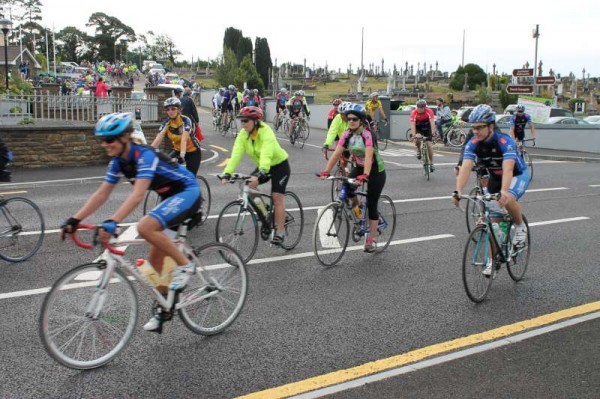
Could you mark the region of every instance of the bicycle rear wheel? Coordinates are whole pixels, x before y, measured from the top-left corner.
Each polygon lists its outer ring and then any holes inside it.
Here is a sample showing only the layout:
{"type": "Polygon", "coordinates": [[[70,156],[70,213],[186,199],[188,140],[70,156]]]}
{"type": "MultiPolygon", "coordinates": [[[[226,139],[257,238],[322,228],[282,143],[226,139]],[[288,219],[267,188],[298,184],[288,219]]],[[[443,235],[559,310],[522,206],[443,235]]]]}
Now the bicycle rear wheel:
{"type": "Polygon", "coordinates": [[[377,248],[377,252],[381,252],[388,247],[393,237],[396,227],[396,212],[394,204],[391,198],[387,195],[381,195],[378,202],[378,211],[379,215],[378,230],[378,235],[377,240],[378,244],[377,248]]]}
{"type": "Polygon", "coordinates": [[[202,199],[200,211],[202,212],[201,224],[205,222],[208,218],[211,207],[211,191],[210,186],[207,180],[202,176],[197,176],[198,183],[200,187],[202,199]]]}
{"type": "Polygon", "coordinates": [[[462,129],[458,128],[452,128],[448,134],[448,142],[451,146],[455,147],[459,147],[463,145],[466,138],[466,134],[465,133],[462,129]]]}
{"type": "Polygon", "coordinates": [[[476,303],[482,302],[488,294],[493,281],[493,275],[495,272],[493,263],[492,246],[492,241],[487,226],[477,226],[470,234],[466,244],[463,256],[462,275],[465,291],[470,300],[476,303]],[[483,271],[490,264],[492,268],[492,275],[484,275],[483,271]]]}
{"type": "Polygon", "coordinates": [[[313,250],[315,255],[320,263],[325,266],[332,266],[339,262],[346,250],[350,234],[350,228],[348,218],[344,213],[343,206],[340,202],[332,202],[320,211],[314,226],[313,235],[313,250]]]}
{"type": "MultiPolygon", "coordinates": [[[[470,233],[472,229],[476,226],[478,221],[483,215],[485,211],[482,207],[481,203],[473,201],[468,201],[466,207],[465,215],[466,219],[467,232],[470,233]]],[[[481,188],[477,186],[470,191],[469,196],[472,197],[477,195],[481,195],[481,188]]]]}
{"type": "Polygon", "coordinates": [[[179,293],[178,304],[182,306],[178,311],[183,323],[193,332],[203,335],[215,335],[225,330],[237,319],[245,303],[248,289],[248,277],[245,265],[239,253],[229,246],[222,243],[210,243],[193,250],[198,260],[196,272],[191,278],[185,289],[179,293]]]}
{"type": "Polygon", "coordinates": [[[161,201],[160,197],[156,191],[150,190],[148,190],[145,197],[143,204],[143,215],[149,214],[148,213],[148,212],[158,205],[161,201]]]}
{"type": "Polygon", "coordinates": [[[124,272],[115,268],[113,274],[107,282],[105,265],[101,263],[91,263],[78,266],[66,273],[56,281],[44,299],[39,320],[39,332],[42,343],[50,356],[64,366],[75,369],[90,369],[99,367],[109,362],[125,348],[133,334],[137,319],[138,305],[136,292],[124,272]]]}
{"type": "Polygon", "coordinates": [[[297,195],[291,191],[287,191],[284,196],[285,212],[285,237],[284,241],[281,245],[281,247],[287,250],[291,250],[297,246],[303,233],[304,217],[302,206],[297,195]]]}
{"type": "Polygon", "coordinates": [[[254,255],[257,249],[259,237],[258,224],[254,211],[248,209],[244,209],[242,201],[238,200],[229,203],[222,209],[218,217],[216,227],[216,238],[217,242],[226,243],[236,250],[240,255],[245,263],[249,262],[254,255]]]}
{"type": "Polygon", "coordinates": [[[40,210],[36,204],[28,199],[19,197],[14,197],[4,200],[0,200],[0,258],[10,262],[19,262],[27,260],[35,254],[39,249],[43,242],[45,231],[45,224],[43,216],[40,210]]]}
{"type": "MultiPolygon", "coordinates": [[[[515,281],[520,281],[524,276],[527,270],[530,254],[531,242],[530,229],[527,220],[523,214],[524,223],[527,227],[527,235],[526,244],[522,247],[518,249],[513,249],[513,255],[507,265],[508,275],[515,281]]],[[[511,246],[515,230],[514,224],[512,224],[510,229],[508,242],[511,246]]]]}

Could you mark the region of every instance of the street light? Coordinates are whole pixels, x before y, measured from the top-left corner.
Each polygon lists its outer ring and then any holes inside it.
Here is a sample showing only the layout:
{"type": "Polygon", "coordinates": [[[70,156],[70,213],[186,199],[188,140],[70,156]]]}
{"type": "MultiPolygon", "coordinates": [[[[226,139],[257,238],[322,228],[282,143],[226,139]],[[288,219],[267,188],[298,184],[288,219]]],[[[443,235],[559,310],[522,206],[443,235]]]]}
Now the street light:
{"type": "Polygon", "coordinates": [[[539,25],[536,25],[536,26],[532,33],[532,36],[535,40],[535,58],[533,67],[534,71],[534,77],[533,81],[534,93],[536,95],[538,95],[537,88],[537,63],[538,43],[538,39],[540,35],[539,30],[539,25]]]}
{"type": "Polygon", "coordinates": [[[8,47],[7,37],[8,33],[12,27],[12,21],[4,18],[0,20],[0,30],[2,31],[4,38],[4,45],[5,65],[5,69],[6,91],[7,95],[9,91],[9,83],[8,60],[8,56],[7,45],[8,47]]]}

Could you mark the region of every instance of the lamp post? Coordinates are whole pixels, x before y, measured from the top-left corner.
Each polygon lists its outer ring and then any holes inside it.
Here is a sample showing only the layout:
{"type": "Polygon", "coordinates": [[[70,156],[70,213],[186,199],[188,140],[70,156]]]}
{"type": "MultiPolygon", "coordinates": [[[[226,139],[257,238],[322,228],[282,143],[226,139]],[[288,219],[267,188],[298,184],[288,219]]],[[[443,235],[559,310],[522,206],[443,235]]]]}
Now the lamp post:
{"type": "Polygon", "coordinates": [[[533,84],[534,91],[534,95],[538,95],[537,80],[537,67],[538,39],[540,35],[539,30],[539,25],[536,25],[536,26],[532,33],[532,36],[535,40],[535,58],[533,67],[534,71],[533,84]]]}
{"type": "Polygon", "coordinates": [[[8,19],[2,18],[4,19],[0,19],[0,30],[2,31],[4,38],[4,44],[5,66],[6,93],[8,94],[9,90],[9,82],[8,59],[8,53],[7,48],[8,44],[7,37],[8,33],[12,27],[12,21],[8,19]]]}

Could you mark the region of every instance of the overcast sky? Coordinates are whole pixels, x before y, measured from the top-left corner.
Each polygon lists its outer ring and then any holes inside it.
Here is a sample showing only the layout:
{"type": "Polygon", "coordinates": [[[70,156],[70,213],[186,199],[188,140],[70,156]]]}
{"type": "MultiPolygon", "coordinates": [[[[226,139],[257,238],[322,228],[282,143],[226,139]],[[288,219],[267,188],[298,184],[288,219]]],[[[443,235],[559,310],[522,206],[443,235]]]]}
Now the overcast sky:
{"type": "Polygon", "coordinates": [[[593,77],[600,76],[599,48],[600,30],[600,1],[580,0],[575,2],[501,1],[416,1],[406,2],[278,1],[205,0],[162,2],[107,0],[96,1],[42,0],[42,24],[57,31],[67,26],[75,26],[83,31],[91,13],[99,11],[117,18],[140,34],[149,31],[170,36],[183,55],[179,59],[213,59],[221,54],[224,32],[229,26],[238,29],[254,43],[256,37],[267,38],[273,62],[305,63],[310,67],[328,66],[330,70],[347,69],[350,63],[353,69],[361,63],[361,30],[364,26],[364,66],[374,63],[380,67],[383,58],[386,72],[396,64],[398,69],[407,62],[417,68],[417,63],[439,64],[439,70],[452,72],[462,63],[463,31],[465,32],[464,62],[477,64],[491,72],[494,63],[497,71],[511,73],[514,68],[521,68],[527,60],[533,66],[535,54],[535,42],[531,32],[539,23],[538,57],[543,63],[543,75],[548,75],[549,68],[564,75],[572,72],[581,79],[583,69],[593,77]]]}

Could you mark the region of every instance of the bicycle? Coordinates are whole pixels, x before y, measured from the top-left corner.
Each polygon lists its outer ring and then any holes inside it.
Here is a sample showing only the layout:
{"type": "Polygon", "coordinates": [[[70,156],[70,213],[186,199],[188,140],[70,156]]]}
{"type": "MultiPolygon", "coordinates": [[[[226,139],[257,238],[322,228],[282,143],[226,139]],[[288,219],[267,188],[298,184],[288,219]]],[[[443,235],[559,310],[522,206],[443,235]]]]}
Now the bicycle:
{"type": "MultiPolygon", "coordinates": [[[[388,139],[386,138],[382,138],[381,136],[381,132],[379,124],[379,121],[377,121],[373,120],[370,124],[371,127],[374,135],[376,139],[377,145],[380,150],[385,151],[387,147],[388,143],[388,139]]],[[[384,125],[387,126],[387,120],[384,125]]]]}
{"type": "Polygon", "coordinates": [[[519,144],[518,145],[518,151],[520,156],[527,165],[529,169],[530,173],[529,180],[530,184],[533,178],[533,163],[529,153],[526,150],[526,146],[525,142],[531,141],[532,142],[532,146],[536,146],[535,145],[536,138],[531,138],[533,139],[527,139],[521,140],[519,144]]]}
{"type": "MultiPolygon", "coordinates": [[[[244,262],[249,262],[257,250],[259,239],[259,230],[258,221],[261,221],[260,234],[261,239],[266,241],[272,238],[276,230],[272,196],[250,188],[246,181],[252,177],[236,174],[229,177],[229,184],[239,183],[240,193],[239,198],[225,205],[218,216],[216,226],[216,241],[221,242],[226,242],[240,253],[244,262]],[[266,212],[262,210],[257,204],[259,196],[266,212]]],[[[291,250],[297,246],[301,238],[304,225],[304,215],[302,206],[297,195],[289,190],[284,193],[285,219],[285,239],[281,246],[284,250],[291,250]]],[[[217,175],[220,180],[225,177],[217,175]]]]}
{"type": "MultiPolygon", "coordinates": [[[[338,160],[335,167],[332,172],[331,175],[335,177],[344,177],[348,175],[350,168],[354,166],[356,163],[349,158],[345,158],[343,154],[338,160]]],[[[335,201],[339,196],[341,189],[342,185],[342,181],[333,179],[331,183],[331,201],[335,201]]],[[[327,148],[324,152],[325,159],[328,160],[329,158],[328,152],[334,152],[335,148],[333,149],[327,148]]]]}
{"type": "MultiPolygon", "coordinates": [[[[231,132],[231,133],[234,138],[237,137],[238,130],[236,118],[233,112],[231,111],[227,111],[227,123],[222,125],[220,132],[221,132],[222,136],[226,136],[228,132],[232,131],[231,132]]],[[[225,118],[225,116],[222,117],[225,118]]]]}
{"type": "MultiPolygon", "coordinates": [[[[313,251],[320,264],[327,267],[337,264],[343,256],[347,248],[350,235],[350,226],[352,226],[352,242],[358,242],[369,234],[369,220],[367,219],[366,192],[358,189],[359,185],[354,178],[331,176],[327,180],[338,180],[349,183],[357,188],[355,192],[362,215],[358,218],[352,210],[352,202],[346,197],[342,195],[335,201],[330,203],[320,210],[314,225],[313,236],[313,251]]],[[[381,252],[389,246],[396,228],[396,211],[392,199],[386,195],[381,195],[378,202],[379,221],[378,226],[378,245],[376,252],[381,252]]]]}
{"type": "MultiPolygon", "coordinates": [[[[208,218],[211,206],[211,190],[208,181],[202,176],[196,175],[201,194],[201,205],[198,214],[201,214],[201,218],[197,220],[197,225],[203,224],[208,218]]],[[[151,210],[159,204],[162,200],[158,193],[152,190],[148,190],[144,199],[142,212],[144,216],[151,210]]]]}
{"type": "Polygon", "coordinates": [[[43,242],[45,231],[45,222],[42,214],[38,206],[32,201],[23,197],[15,197],[5,198],[0,193],[0,257],[6,261],[15,263],[24,261],[32,257],[39,249],[43,242]]]}
{"type": "MultiPolygon", "coordinates": [[[[429,158],[429,154],[427,142],[423,136],[419,132],[418,134],[420,137],[421,142],[419,147],[420,161],[423,167],[425,176],[428,181],[430,180],[431,167],[431,163],[429,158]]],[[[419,137],[415,137],[412,139],[416,139],[419,137]]]]}
{"type": "Polygon", "coordinates": [[[503,235],[498,226],[498,232],[494,228],[487,203],[492,200],[498,200],[500,194],[488,194],[472,196],[463,195],[459,198],[477,202],[483,211],[482,216],[468,238],[463,255],[462,275],[463,283],[466,293],[470,300],[476,303],[482,302],[488,294],[493,281],[502,264],[506,264],[509,276],[516,282],[523,278],[527,269],[530,255],[531,241],[529,226],[526,218],[523,214],[523,220],[527,228],[527,238],[524,245],[517,247],[512,245],[515,228],[512,218],[506,213],[503,219],[508,225],[507,230],[508,234],[504,237],[498,235],[503,235]],[[491,266],[491,275],[484,274],[484,270],[491,266]]]}
{"type": "MultiPolygon", "coordinates": [[[[405,134],[406,136],[406,141],[412,142],[414,140],[412,130],[412,128],[408,128],[405,134]]],[[[432,144],[437,144],[440,140],[440,136],[436,134],[432,136],[432,144]]],[[[417,133],[420,134],[422,133],[417,133]]]]}
{"type": "Polygon", "coordinates": [[[444,142],[448,143],[451,147],[461,147],[464,143],[466,139],[466,132],[457,124],[451,124],[447,130],[442,133],[445,138],[444,142]]]}
{"type": "Polygon", "coordinates": [[[310,134],[310,128],[307,122],[305,117],[302,116],[297,118],[291,133],[290,136],[290,142],[293,146],[297,141],[302,149],[306,141],[310,134]]]}
{"type": "Polygon", "coordinates": [[[223,117],[222,112],[220,108],[216,108],[218,109],[213,109],[212,114],[212,122],[213,128],[217,131],[222,132],[222,119],[223,117]]]}
{"type": "Polygon", "coordinates": [[[289,118],[287,114],[287,110],[283,108],[280,112],[275,114],[273,121],[273,126],[276,133],[280,132],[284,132],[287,131],[289,118]]]}
{"type": "MultiPolygon", "coordinates": [[[[479,219],[483,216],[484,210],[476,201],[469,201],[466,206],[466,210],[465,214],[466,220],[467,232],[470,233],[472,226],[476,226],[479,219]]],[[[470,190],[469,195],[470,198],[483,195],[484,191],[484,185],[483,181],[488,179],[488,173],[486,168],[478,165],[474,165],[473,170],[476,176],[476,185],[470,190]]]]}
{"type": "MultiPolygon", "coordinates": [[[[54,284],[44,299],[39,320],[39,335],[47,353],[60,364],[73,369],[93,369],[108,363],[126,347],[134,332],[138,315],[138,297],[132,283],[132,277],[147,291],[154,300],[153,312],[163,321],[171,320],[174,314],[178,313],[185,326],[196,334],[211,335],[220,333],[232,324],[239,315],[245,303],[248,287],[248,278],[244,262],[234,249],[224,243],[210,243],[196,248],[186,243],[187,221],[179,227],[175,241],[184,255],[195,262],[195,271],[188,284],[183,290],[169,291],[166,299],[156,288],[146,275],[124,256],[124,251],[114,246],[118,244],[137,245],[147,243],[142,239],[124,240],[117,243],[114,238],[107,244],[101,256],[93,262],[79,265],[63,274],[54,284]]],[[[95,244],[81,242],[76,232],[71,235],[75,244],[83,248],[92,249],[95,244]]],[[[97,233],[100,226],[80,225],[78,229],[93,230],[97,233]]]]}

